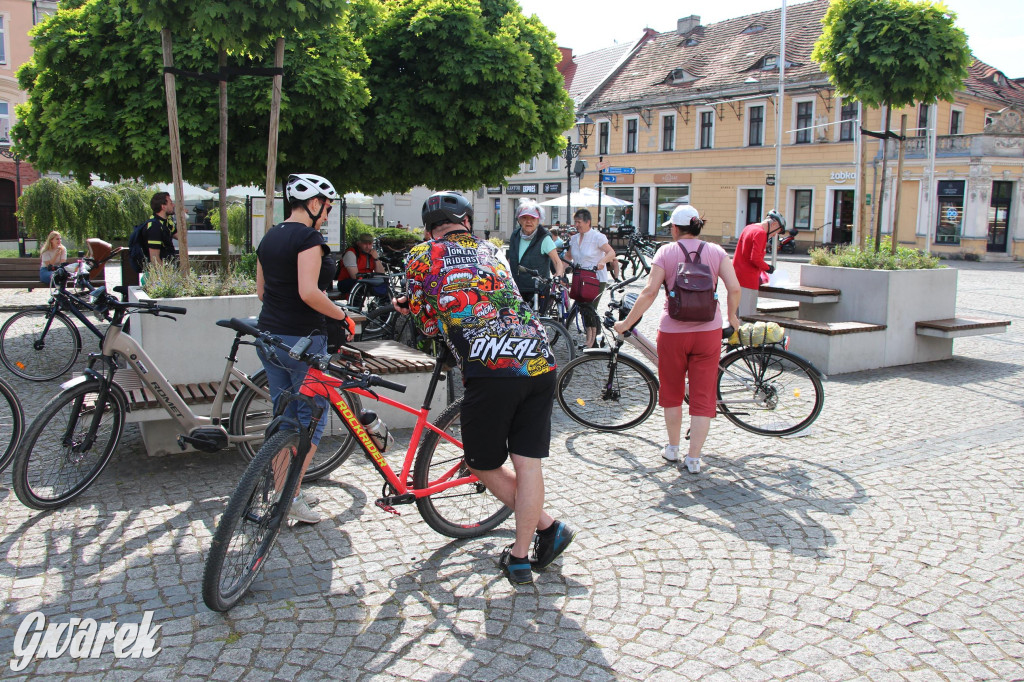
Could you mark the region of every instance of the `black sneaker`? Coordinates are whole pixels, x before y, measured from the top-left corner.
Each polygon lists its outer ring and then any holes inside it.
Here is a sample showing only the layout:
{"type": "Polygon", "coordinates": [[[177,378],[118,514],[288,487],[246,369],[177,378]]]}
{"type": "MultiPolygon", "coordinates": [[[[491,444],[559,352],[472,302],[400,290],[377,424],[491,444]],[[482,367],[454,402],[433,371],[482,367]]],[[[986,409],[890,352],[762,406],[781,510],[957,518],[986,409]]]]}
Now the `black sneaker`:
{"type": "Polygon", "coordinates": [[[528,560],[516,558],[511,555],[512,545],[503,550],[499,559],[499,565],[512,585],[525,585],[533,583],[533,579],[531,565],[528,560]]]}
{"type": "Polygon", "coordinates": [[[571,543],[578,533],[562,521],[555,521],[556,529],[554,533],[543,535],[539,533],[535,536],[534,549],[535,558],[531,563],[534,570],[542,570],[552,563],[571,543]]]}

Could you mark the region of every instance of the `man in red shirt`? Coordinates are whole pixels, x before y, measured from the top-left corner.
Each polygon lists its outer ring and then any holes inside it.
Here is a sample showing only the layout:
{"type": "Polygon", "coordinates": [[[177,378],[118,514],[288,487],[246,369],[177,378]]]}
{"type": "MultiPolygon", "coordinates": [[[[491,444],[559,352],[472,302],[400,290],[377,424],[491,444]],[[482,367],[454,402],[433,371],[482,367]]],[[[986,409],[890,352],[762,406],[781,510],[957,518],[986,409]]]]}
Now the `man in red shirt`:
{"type": "Polygon", "coordinates": [[[786,224],[785,218],[776,210],[770,210],[763,222],[747,225],[741,233],[733,259],[734,268],[741,287],[741,298],[738,313],[740,317],[756,313],[761,272],[773,273],[775,268],[765,261],[766,245],[769,238],[776,233],[784,231],[786,224]]]}

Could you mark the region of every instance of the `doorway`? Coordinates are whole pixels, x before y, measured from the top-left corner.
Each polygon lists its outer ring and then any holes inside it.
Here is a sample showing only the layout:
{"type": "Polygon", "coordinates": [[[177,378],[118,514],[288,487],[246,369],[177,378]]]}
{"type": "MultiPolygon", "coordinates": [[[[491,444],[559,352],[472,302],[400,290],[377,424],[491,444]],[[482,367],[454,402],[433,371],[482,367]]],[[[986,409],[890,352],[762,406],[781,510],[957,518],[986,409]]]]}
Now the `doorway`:
{"type": "Polygon", "coordinates": [[[832,231],[831,242],[835,244],[848,244],[852,242],[852,231],[854,211],[854,198],[855,192],[851,190],[834,190],[833,199],[832,231]]]}
{"type": "Polygon", "coordinates": [[[989,209],[987,247],[987,252],[1000,253],[1007,253],[1007,233],[1010,215],[1010,207],[1012,192],[1012,182],[1002,181],[993,182],[991,203],[989,209]]]}
{"type": "Polygon", "coordinates": [[[14,240],[18,238],[17,221],[15,214],[16,207],[15,184],[10,180],[0,179],[0,239],[7,240],[14,240]]]}

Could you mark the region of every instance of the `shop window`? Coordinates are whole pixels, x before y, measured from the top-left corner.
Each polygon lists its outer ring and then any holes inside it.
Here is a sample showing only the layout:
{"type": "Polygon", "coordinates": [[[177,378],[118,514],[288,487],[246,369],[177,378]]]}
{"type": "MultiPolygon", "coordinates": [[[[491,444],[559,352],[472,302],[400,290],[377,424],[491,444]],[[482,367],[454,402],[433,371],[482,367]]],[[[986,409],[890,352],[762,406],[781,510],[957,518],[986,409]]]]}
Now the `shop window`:
{"type": "Polygon", "coordinates": [[[813,191],[804,189],[806,190],[794,190],[794,198],[793,227],[797,229],[807,230],[811,229],[812,223],[813,191]]]}
{"type": "Polygon", "coordinates": [[[662,227],[662,223],[668,220],[676,206],[690,203],[690,192],[688,184],[679,186],[672,186],[658,187],[656,191],[657,210],[655,223],[657,235],[669,235],[671,227],[662,227]]]}
{"type": "Polygon", "coordinates": [[[935,243],[956,245],[960,243],[963,220],[964,198],[965,181],[939,181],[937,189],[939,207],[935,237],[935,243]]]}
{"type": "MultiPolygon", "coordinates": [[[[616,227],[633,225],[633,208],[632,203],[627,206],[619,206],[613,207],[607,206],[603,206],[604,220],[599,222],[604,226],[616,227]]],[[[606,185],[606,195],[612,197],[626,201],[633,202],[633,188],[608,188],[606,185]]]]}

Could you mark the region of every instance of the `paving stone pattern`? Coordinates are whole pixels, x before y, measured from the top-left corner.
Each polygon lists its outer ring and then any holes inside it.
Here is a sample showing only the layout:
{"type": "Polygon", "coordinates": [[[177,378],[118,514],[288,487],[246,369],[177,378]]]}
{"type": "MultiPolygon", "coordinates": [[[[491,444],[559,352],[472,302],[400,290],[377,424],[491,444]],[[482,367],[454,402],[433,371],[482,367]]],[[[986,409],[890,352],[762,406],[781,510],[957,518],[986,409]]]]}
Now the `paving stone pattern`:
{"type": "MultiPolygon", "coordinates": [[[[1024,445],[1024,268],[1019,264],[960,264],[958,313],[1012,317],[1009,334],[958,339],[954,360],[838,376],[826,382],[826,405],[810,436],[779,440],[747,434],[720,418],[713,423],[703,473],[695,477],[659,457],[664,440],[660,407],[647,423],[625,434],[588,433],[555,409],[553,455],[545,465],[548,508],[580,529],[576,543],[530,587],[514,588],[499,574],[495,558],[512,536],[511,521],[488,538],[452,542],[428,529],[411,506],[396,518],[373,507],[381,480],[359,455],[317,486],[323,523],[286,530],[251,594],[228,614],[211,613],[202,604],[199,581],[215,524],[244,467],[235,452],[148,458],[135,425],[128,425],[114,463],[88,492],[63,510],[35,514],[16,501],[7,471],[0,492],[0,662],[6,677],[16,629],[26,614],[39,609],[55,623],[75,617],[136,621],[153,609],[161,652],[150,660],[58,659],[33,662],[23,675],[51,679],[184,680],[188,679],[639,680],[1024,680],[1024,445]]],[[[58,386],[19,381],[2,370],[21,392],[30,419],[58,386]]],[[[1,305],[22,305],[42,293],[6,292],[1,305]]],[[[194,352],[223,353],[190,340],[194,352]]]]}

